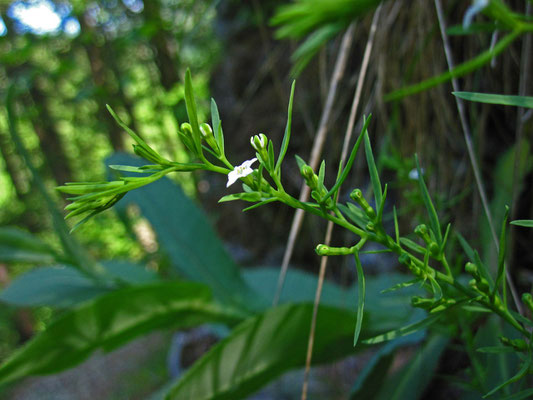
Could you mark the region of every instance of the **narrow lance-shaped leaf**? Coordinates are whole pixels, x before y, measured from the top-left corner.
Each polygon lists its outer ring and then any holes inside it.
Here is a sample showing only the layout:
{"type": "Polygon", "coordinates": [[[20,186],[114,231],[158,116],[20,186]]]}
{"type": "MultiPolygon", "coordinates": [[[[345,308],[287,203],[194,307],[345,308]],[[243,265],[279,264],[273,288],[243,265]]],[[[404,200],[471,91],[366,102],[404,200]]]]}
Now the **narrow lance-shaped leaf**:
{"type": "Polygon", "coordinates": [[[533,97],[529,96],[504,95],[496,94],[479,93],[469,92],[452,92],[452,94],[456,96],[465,100],[490,104],[504,105],[529,108],[533,108],[533,97]]]}
{"type": "Polygon", "coordinates": [[[282,163],[287,151],[290,139],[292,122],[292,118],[293,102],[295,86],[295,82],[294,80],[291,86],[291,91],[289,101],[287,122],[284,135],[281,146],[279,155],[275,167],[275,173],[279,173],[282,163]]]}
{"type": "Polygon", "coordinates": [[[196,150],[198,155],[200,155],[202,151],[201,144],[201,140],[202,136],[200,131],[199,126],[196,103],[194,96],[191,73],[188,68],[185,75],[185,98],[186,108],[189,120],[193,133],[193,140],[195,144],[196,150]]]}
{"type": "Polygon", "coordinates": [[[224,154],[224,140],[222,128],[218,108],[214,99],[211,99],[211,111],[213,130],[216,142],[220,150],[221,154],[224,154]]]}
{"type": "Polygon", "coordinates": [[[375,204],[376,209],[381,208],[382,198],[382,189],[378,171],[375,162],[367,130],[364,134],[365,153],[369,170],[370,177],[374,193],[376,205],[375,204]]]}
{"type": "Polygon", "coordinates": [[[505,263],[506,249],[506,229],[507,221],[509,213],[509,209],[507,206],[502,226],[500,236],[499,246],[498,261],[498,270],[495,284],[493,289],[492,296],[494,296],[501,282],[502,284],[502,289],[504,300],[504,304],[506,307],[506,291],[505,263]]]}
{"type": "Polygon", "coordinates": [[[401,328],[395,329],[383,334],[381,334],[369,339],[363,340],[363,343],[368,344],[376,344],[381,343],[387,341],[419,331],[428,327],[437,321],[442,315],[442,313],[431,315],[417,322],[408,325],[401,328]]]}
{"type": "Polygon", "coordinates": [[[510,224],[518,226],[533,228],[533,220],[513,220],[515,221],[511,221],[510,224]]]}
{"type": "Polygon", "coordinates": [[[356,155],[364,135],[371,120],[372,114],[365,118],[362,130],[352,149],[352,151],[344,169],[343,169],[341,164],[339,167],[338,176],[337,180],[335,184],[326,195],[325,199],[329,198],[332,194],[337,192],[347,177],[350,171],[355,160],[356,155]]]}
{"type": "Polygon", "coordinates": [[[418,176],[418,180],[419,186],[424,203],[428,214],[430,225],[438,245],[441,246],[442,242],[442,236],[439,219],[425,183],[422,172],[417,155],[415,153],[415,158],[418,176]]]}
{"type": "Polygon", "coordinates": [[[357,345],[358,339],[361,331],[363,318],[365,298],[365,280],[364,273],[358,252],[356,251],[354,254],[357,274],[358,286],[358,301],[356,321],[356,325],[354,335],[354,339],[353,343],[354,347],[357,345]]]}

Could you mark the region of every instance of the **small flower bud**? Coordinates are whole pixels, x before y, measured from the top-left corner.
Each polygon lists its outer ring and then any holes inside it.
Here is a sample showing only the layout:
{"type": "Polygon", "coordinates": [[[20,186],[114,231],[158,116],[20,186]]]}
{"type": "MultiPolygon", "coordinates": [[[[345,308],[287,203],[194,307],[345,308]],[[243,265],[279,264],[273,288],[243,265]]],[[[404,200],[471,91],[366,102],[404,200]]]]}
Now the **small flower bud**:
{"type": "Polygon", "coordinates": [[[423,239],[428,232],[427,226],[424,224],[422,224],[415,227],[414,232],[415,234],[423,239]]]}
{"type": "Polygon", "coordinates": [[[313,190],[317,188],[318,184],[318,177],[314,172],[312,168],[308,165],[303,165],[300,171],[305,180],[307,185],[313,190]]]}
{"type": "Polygon", "coordinates": [[[186,122],[185,122],[181,124],[180,127],[181,132],[185,134],[187,136],[191,138],[193,133],[192,128],[190,124],[186,122]]]}
{"type": "Polygon", "coordinates": [[[434,256],[438,256],[439,252],[440,254],[440,249],[437,243],[433,242],[431,242],[428,247],[431,255],[434,256]]]}
{"type": "Polygon", "coordinates": [[[522,296],[522,300],[523,302],[528,308],[531,312],[532,314],[533,312],[533,296],[529,293],[524,293],[522,296]]]}
{"type": "Polygon", "coordinates": [[[371,207],[367,201],[363,196],[362,191],[359,189],[355,189],[350,193],[350,198],[358,204],[367,215],[370,219],[374,219],[376,216],[375,210],[371,207]]]}
{"type": "Polygon", "coordinates": [[[476,279],[476,282],[478,280],[480,276],[478,268],[476,264],[469,262],[465,264],[465,271],[471,275],[476,279]]]}
{"type": "Polygon", "coordinates": [[[374,223],[370,222],[369,221],[366,225],[366,229],[369,231],[373,232],[375,231],[375,227],[374,223]]]}
{"type": "Polygon", "coordinates": [[[213,132],[211,127],[209,124],[205,123],[201,123],[199,127],[200,131],[201,132],[203,137],[207,139],[208,137],[212,137],[213,136],[213,132]]]}
{"type": "Polygon", "coordinates": [[[212,129],[210,125],[206,123],[200,123],[199,128],[203,138],[211,148],[217,155],[220,155],[220,152],[218,146],[214,137],[212,129]]]}
{"type": "Polygon", "coordinates": [[[268,141],[268,139],[266,135],[262,133],[259,134],[251,137],[250,141],[252,146],[257,152],[261,152],[263,150],[267,149],[268,141]]]}

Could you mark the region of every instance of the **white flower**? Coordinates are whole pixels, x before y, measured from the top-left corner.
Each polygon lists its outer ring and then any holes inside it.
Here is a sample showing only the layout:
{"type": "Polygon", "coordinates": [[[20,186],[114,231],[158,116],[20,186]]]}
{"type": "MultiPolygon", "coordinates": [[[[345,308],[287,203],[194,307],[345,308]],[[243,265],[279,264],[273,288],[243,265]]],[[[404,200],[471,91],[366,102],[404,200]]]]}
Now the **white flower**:
{"type": "Polygon", "coordinates": [[[233,171],[231,171],[228,175],[228,181],[226,187],[228,187],[234,183],[240,178],[245,177],[249,175],[254,171],[251,167],[252,164],[257,161],[257,158],[254,158],[250,160],[247,160],[244,162],[239,166],[235,167],[233,171]]]}

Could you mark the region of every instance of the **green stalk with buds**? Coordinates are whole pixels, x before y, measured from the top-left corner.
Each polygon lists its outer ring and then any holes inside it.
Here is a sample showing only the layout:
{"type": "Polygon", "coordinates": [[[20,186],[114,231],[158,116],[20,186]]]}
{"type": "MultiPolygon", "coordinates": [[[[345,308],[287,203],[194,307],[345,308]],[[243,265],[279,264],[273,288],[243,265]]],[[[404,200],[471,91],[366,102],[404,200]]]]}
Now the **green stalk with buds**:
{"type": "MultiPolygon", "coordinates": [[[[282,166],[290,142],[294,84],[292,85],[288,108],[288,118],[284,136],[277,158],[273,143],[263,132],[249,139],[256,156],[235,166],[227,159],[222,127],[216,103],[211,103],[212,124],[198,121],[190,73],[188,70],[185,79],[185,97],[189,121],[181,124],[178,133],[180,139],[197,161],[190,163],[178,163],[164,159],[141,138],[127,127],[109,107],[110,112],[117,121],[136,142],[132,147],[135,153],[151,163],[141,167],[118,165],[110,167],[118,171],[135,172],[145,176],[123,177],[115,181],[91,183],[70,183],[57,188],[63,192],[73,195],[71,204],[66,207],[69,212],[66,218],[77,216],[83,218],[76,226],[117,203],[127,192],[148,184],[172,172],[203,170],[228,175],[227,187],[241,180],[243,191],[221,197],[220,202],[240,200],[252,203],[245,211],[274,202],[279,202],[296,209],[300,209],[330,221],[352,233],[355,241],[351,247],[333,247],[320,244],[315,248],[319,256],[354,256],[357,270],[359,294],[354,342],[357,346],[363,320],[365,288],[364,269],[360,257],[367,243],[380,244],[384,251],[396,254],[400,263],[412,274],[414,279],[408,283],[402,283],[390,289],[395,291],[417,282],[427,290],[427,297],[414,296],[410,305],[424,310],[427,317],[410,325],[362,341],[367,344],[374,344],[399,337],[427,327],[465,307],[476,307],[481,312],[493,312],[514,329],[519,338],[501,338],[502,345],[520,354],[523,360],[523,367],[516,376],[496,387],[489,395],[530,372],[532,347],[531,336],[532,320],[511,310],[507,301],[504,257],[506,220],[502,229],[502,239],[497,277],[492,277],[487,267],[479,259],[466,262],[464,273],[471,278],[466,286],[461,277],[453,273],[446,256],[450,225],[443,230],[437,213],[425,184],[421,167],[416,159],[419,187],[428,215],[428,224],[418,225],[413,232],[419,242],[400,236],[396,211],[393,212],[395,231],[391,237],[382,223],[388,185],[382,186],[372,152],[368,131],[371,118],[366,118],[346,165],[339,168],[336,181],[329,188],[325,178],[325,162],[322,163],[317,174],[301,157],[295,157],[303,179],[311,191],[312,202],[303,202],[286,192],[283,185],[282,166]],[[350,172],[361,144],[363,144],[374,196],[374,207],[359,188],[350,193],[351,202],[344,204],[338,203],[341,187],[350,172]]],[[[531,294],[525,293],[521,299],[529,312],[533,314],[533,300],[531,294]]]]}

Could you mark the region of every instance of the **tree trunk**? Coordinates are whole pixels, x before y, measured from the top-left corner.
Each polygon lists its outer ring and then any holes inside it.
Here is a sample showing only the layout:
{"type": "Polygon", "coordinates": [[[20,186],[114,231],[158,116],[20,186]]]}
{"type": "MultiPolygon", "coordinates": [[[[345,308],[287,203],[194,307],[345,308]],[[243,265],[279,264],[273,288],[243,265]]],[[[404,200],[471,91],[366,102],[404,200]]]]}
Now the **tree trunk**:
{"type": "Polygon", "coordinates": [[[47,99],[45,95],[38,86],[38,82],[35,79],[29,90],[29,93],[34,107],[37,112],[37,116],[32,119],[32,124],[39,139],[41,149],[46,160],[47,165],[51,172],[57,184],[63,184],[72,180],[72,173],[62,142],[54,124],[54,121],[47,107],[47,99]]]}
{"type": "Polygon", "coordinates": [[[83,15],[79,17],[82,35],[81,40],[82,45],[86,52],[89,62],[91,71],[92,79],[96,89],[96,100],[98,104],[98,112],[99,119],[103,122],[105,130],[112,147],[116,151],[124,151],[123,133],[122,131],[105,106],[106,103],[111,103],[111,97],[109,89],[112,85],[107,81],[106,76],[107,71],[106,66],[102,52],[102,48],[94,43],[94,40],[89,40],[95,33],[93,28],[88,25],[83,15]]]}
{"type": "Polygon", "coordinates": [[[145,23],[153,24],[157,29],[151,38],[150,43],[154,50],[155,54],[154,58],[160,74],[160,81],[165,90],[169,91],[174,85],[180,81],[177,67],[178,63],[171,50],[171,43],[163,27],[164,23],[161,17],[161,13],[159,0],[153,0],[144,2],[144,9],[145,23]]]}

